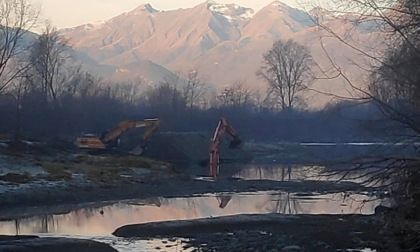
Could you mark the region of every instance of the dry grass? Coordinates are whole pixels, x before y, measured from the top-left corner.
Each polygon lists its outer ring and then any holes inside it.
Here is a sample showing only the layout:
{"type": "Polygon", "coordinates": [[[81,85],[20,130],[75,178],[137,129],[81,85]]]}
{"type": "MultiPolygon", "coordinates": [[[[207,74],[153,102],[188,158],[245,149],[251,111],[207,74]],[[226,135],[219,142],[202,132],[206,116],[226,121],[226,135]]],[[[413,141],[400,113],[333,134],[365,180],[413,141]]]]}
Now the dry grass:
{"type": "Polygon", "coordinates": [[[170,166],[168,163],[161,162],[146,158],[145,157],[129,155],[125,156],[107,155],[96,156],[90,155],[80,155],[77,162],[84,163],[93,165],[97,165],[117,167],[129,167],[148,168],[152,169],[155,167],[159,167],[162,165],[170,166]]]}
{"type": "Polygon", "coordinates": [[[13,149],[15,148],[6,147],[8,148],[0,148],[0,154],[8,156],[21,158],[24,157],[23,152],[24,151],[13,149]]]}
{"type": "Polygon", "coordinates": [[[15,173],[9,173],[5,175],[1,176],[0,175],[0,180],[11,183],[17,183],[19,184],[28,183],[34,180],[33,179],[27,172],[21,174],[15,173]]]}
{"type": "Polygon", "coordinates": [[[67,180],[71,180],[72,173],[83,174],[88,179],[96,183],[103,185],[125,182],[129,182],[134,178],[131,168],[135,167],[148,169],[152,171],[152,174],[162,166],[170,167],[170,165],[166,163],[153,160],[142,157],[134,156],[117,156],[107,155],[103,156],[83,155],[79,155],[75,163],[40,162],[39,165],[41,166],[49,173],[48,180],[58,180],[62,179],[67,180]]]}
{"type": "Polygon", "coordinates": [[[97,182],[107,183],[120,181],[121,177],[120,174],[128,169],[116,167],[109,167],[103,166],[93,165],[82,163],[76,163],[68,164],[60,163],[44,162],[39,163],[49,174],[46,179],[53,180],[71,180],[73,173],[83,174],[88,179],[92,181],[97,182]]]}
{"type": "Polygon", "coordinates": [[[11,135],[9,134],[0,134],[0,141],[4,140],[8,140],[11,139],[11,135]]]}
{"type": "Polygon", "coordinates": [[[44,162],[43,162],[39,165],[43,167],[45,171],[49,173],[47,177],[47,179],[52,181],[63,180],[71,180],[72,175],[70,169],[69,171],[69,167],[64,164],[60,163],[44,162]]]}
{"type": "Polygon", "coordinates": [[[95,165],[80,163],[82,164],[73,164],[72,170],[77,173],[83,174],[90,180],[99,183],[110,183],[128,181],[128,178],[124,177],[121,177],[122,174],[126,174],[131,172],[130,168],[122,167],[105,166],[99,165],[95,165]]]}

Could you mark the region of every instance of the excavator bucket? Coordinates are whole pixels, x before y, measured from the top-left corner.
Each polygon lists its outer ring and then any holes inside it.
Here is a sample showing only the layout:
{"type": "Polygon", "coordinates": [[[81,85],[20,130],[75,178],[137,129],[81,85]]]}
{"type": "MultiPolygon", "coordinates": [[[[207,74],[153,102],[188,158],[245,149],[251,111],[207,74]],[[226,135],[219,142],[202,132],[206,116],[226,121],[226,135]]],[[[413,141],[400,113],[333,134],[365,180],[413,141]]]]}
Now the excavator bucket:
{"type": "Polygon", "coordinates": [[[130,154],[140,156],[143,152],[143,148],[139,145],[137,145],[134,149],[129,152],[130,154]]]}
{"type": "Polygon", "coordinates": [[[237,138],[235,139],[233,139],[230,143],[229,148],[232,149],[241,148],[243,145],[243,141],[241,139],[237,138]]]}

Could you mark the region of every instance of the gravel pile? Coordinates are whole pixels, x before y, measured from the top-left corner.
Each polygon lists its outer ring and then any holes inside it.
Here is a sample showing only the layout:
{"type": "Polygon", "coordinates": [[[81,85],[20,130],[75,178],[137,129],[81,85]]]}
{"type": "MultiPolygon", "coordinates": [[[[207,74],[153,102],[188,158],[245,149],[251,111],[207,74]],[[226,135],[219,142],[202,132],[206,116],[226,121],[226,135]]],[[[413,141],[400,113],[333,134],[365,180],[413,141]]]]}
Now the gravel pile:
{"type": "MultiPolygon", "coordinates": [[[[205,163],[208,159],[210,141],[212,134],[208,132],[191,132],[179,133],[170,132],[166,133],[161,133],[154,135],[147,145],[147,149],[145,150],[144,155],[149,157],[174,163],[193,163],[191,164],[205,163]]],[[[245,162],[252,159],[252,154],[243,148],[237,149],[230,149],[229,145],[231,138],[230,136],[225,136],[220,147],[220,154],[221,162],[245,162]]]]}

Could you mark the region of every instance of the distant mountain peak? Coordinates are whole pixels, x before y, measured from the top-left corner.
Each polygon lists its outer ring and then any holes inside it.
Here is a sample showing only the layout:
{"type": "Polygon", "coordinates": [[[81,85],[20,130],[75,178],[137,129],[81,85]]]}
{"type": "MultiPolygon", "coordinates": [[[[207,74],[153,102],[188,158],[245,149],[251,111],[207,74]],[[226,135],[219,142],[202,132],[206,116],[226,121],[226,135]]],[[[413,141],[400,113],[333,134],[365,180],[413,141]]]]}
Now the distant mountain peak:
{"type": "Polygon", "coordinates": [[[333,19],[335,17],[333,13],[327,10],[320,7],[316,7],[314,8],[308,12],[310,15],[314,17],[317,21],[318,22],[322,22],[333,19]]]}
{"type": "Polygon", "coordinates": [[[218,4],[216,1],[212,0],[208,0],[205,2],[208,6],[211,5],[218,4]]]}
{"type": "Polygon", "coordinates": [[[272,2],[267,6],[276,7],[291,7],[289,6],[283,2],[278,0],[272,2]]]}
{"type": "Polygon", "coordinates": [[[254,14],[255,13],[253,9],[248,8],[240,6],[236,4],[220,4],[216,2],[213,0],[210,0],[206,1],[207,5],[207,9],[211,11],[212,12],[218,13],[224,16],[227,20],[231,21],[239,19],[244,19],[251,18],[254,14]]]}
{"type": "Polygon", "coordinates": [[[279,0],[272,2],[263,8],[261,9],[265,11],[276,12],[282,12],[287,13],[296,9],[288,5],[281,1],[277,1],[279,0]]]}
{"type": "Polygon", "coordinates": [[[143,4],[138,7],[132,11],[136,13],[139,12],[143,12],[152,13],[161,12],[158,10],[154,9],[150,3],[145,3],[147,4],[143,4]]]}
{"type": "MultiPolygon", "coordinates": [[[[315,24],[310,14],[309,14],[305,11],[304,10],[292,7],[286,4],[281,1],[274,1],[265,7],[260,11],[260,12],[265,14],[262,15],[267,15],[268,12],[271,16],[272,14],[276,17],[274,18],[279,18],[292,20],[297,23],[302,27],[310,27],[315,25],[315,24]]],[[[291,30],[295,32],[301,29],[293,26],[290,26],[291,30]]],[[[290,22],[286,22],[289,23],[290,25],[290,22]]]]}

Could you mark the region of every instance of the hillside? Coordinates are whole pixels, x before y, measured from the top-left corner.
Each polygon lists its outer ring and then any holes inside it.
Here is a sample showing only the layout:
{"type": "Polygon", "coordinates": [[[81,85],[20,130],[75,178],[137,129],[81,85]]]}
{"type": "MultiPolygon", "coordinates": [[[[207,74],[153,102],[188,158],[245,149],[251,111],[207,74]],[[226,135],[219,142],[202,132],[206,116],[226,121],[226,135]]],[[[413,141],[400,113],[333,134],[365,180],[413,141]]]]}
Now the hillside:
{"type": "MultiPolygon", "coordinates": [[[[261,64],[263,53],[267,51],[275,40],[292,38],[298,42],[309,47],[315,59],[323,70],[331,69],[331,64],[321,46],[321,42],[328,45],[327,50],[337,64],[352,78],[358,80],[362,79],[358,68],[354,62],[363,63],[359,55],[336,40],[316,25],[314,13],[323,13],[321,21],[324,26],[331,27],[340,35],[349,34],[364,49],[367,45],[374,47],[381,41],[374,32],[350,20],[344,22],[327,15],[325,11],[319,10],[308,12],[291,7],[278,1],[273,2],[257,12],[234,4],[219,4],[213,1],[208,1],[189,9],[181,9],[169,11],[158,11],[149,4],[144,4],[131,11],[99,23],[84,25],[60,31],[67,37],[74,48],[84,53],[100,64],[115,67],[116,71],[110,77],[115,80],[121,79],[140,78],[150,83],[159,82],[159,76],[163,77],[171,72],[186,71],[193,68],[198,70],[205,79],[219,88],[239,80],[244,82],[252,89],[264,89],[267,85],[257,78],[255,74],[261,64]]],[[[349,95],[343,79],[319,80],[314,87],[318,90],[337,93],[341,95],[349,95]]],[[[308,95],[310,105],[316,107],[324,105],[331,99],[327,96],[314,93],[308,95]]]]}

